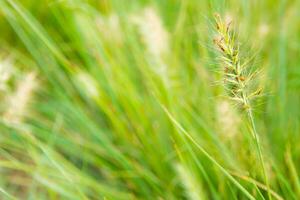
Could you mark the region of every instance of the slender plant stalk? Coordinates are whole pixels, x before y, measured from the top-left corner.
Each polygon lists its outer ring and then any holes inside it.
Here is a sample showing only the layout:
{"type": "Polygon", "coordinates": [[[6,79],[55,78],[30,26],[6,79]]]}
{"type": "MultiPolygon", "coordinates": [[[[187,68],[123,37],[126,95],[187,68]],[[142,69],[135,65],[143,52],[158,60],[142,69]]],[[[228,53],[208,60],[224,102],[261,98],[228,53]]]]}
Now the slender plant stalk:
{"type": "MultiPolygon", "coordinates": [[[[267,186],[264,184],[250,177],[236,173],[237,172],[230,171],[229,173],[235,177],[237,177],[248,182],[253,184],[256,185],[257,188],[260,188],[266,191],[268,190],[267,186]]],[[[282,197],[277,193],[273,190],[271,188],[270,191],[273,197],[278,200],[284,200],[283,197],[282,197]]]]}
{"type": "Polygon", "coordinates": [[[171,114],[167,109],[165,106],[161,105],[164,111],[168,116],[172,122],[179,130],[182,133],[201,151],[215,166],[217,166],[224,175],[251,200],[255,200],[255,199],[239,182],[224,168],[199,144],[194,139],[181,125],[171,114]]]}
{"type": "Polygon", "coordinates": [[[220,15],[216,14],[215,18],[218,36],[214,41],[217,47],[221,53],[221,62],[225,65],[224,74],[224,84],[225,88],[228,93],[230,98],[238,103],[247,113],[248,119],[251,126],[251,130],[261,165],[265,182],[268,189],[268,195],[269,199],[273,199],[271,197],[269,182],[267,177],[266,172],[261,146],[259,140],[259,136],[257,132],[252,110],[250,103],[251,99],[259,95],[262,90],[259,88],[253,92],[249,91],[250,89],[249,85],[251,85],[255,76],[255,72],[248,70],[247,62],[242,62],[240,58],[239,46],[235,40],[236,40],[234,32],[230,29],[231,21],[226,22],[221,19],[220,15]]]}
{"type": "Polygon", "coordinates": [[[268,194],[269,199],[271,199],[270,187],[268,179],[266,172],[266,170],[263,158],[261,146],[260,145],[259,136],[256,130],[256,127],[253,116],[252,111],[251,109],[248,109],[248,116],[250,120],[251,125],[253,133],[253,135],[255,143],[259,156],[260,162],[262,166],[263,170],[263,174],[267,188],[268,194]]]}

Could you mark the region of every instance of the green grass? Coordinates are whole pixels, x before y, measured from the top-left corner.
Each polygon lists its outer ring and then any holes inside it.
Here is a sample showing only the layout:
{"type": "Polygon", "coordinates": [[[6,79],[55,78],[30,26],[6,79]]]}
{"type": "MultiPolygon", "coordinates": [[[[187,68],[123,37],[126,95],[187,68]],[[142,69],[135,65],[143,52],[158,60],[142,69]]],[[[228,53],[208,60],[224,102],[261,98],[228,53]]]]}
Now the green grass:
{"type": "Polygon", "coordinates": [[[300,167],[300,106],[300,31],[299,0],[252,1],[144,0],[0,0],[0,116],[0,199],[167,199],[240,199],[300,199],[299,171],[300,167]],[[251,102],[251,117],[226,97],[223,79],[224,62],[220,61],[220,55],[213,42],[216,35],[214,13],[218,13],[226,20],[231,17],[240,47],[239,52],[242,60],[249,60],[248,68],[261,71],[260,76],[253,80],[254,87],[263,88],[262,95],[251,102]],[[253,127],[258,138],[253,139],[253,127]]]}

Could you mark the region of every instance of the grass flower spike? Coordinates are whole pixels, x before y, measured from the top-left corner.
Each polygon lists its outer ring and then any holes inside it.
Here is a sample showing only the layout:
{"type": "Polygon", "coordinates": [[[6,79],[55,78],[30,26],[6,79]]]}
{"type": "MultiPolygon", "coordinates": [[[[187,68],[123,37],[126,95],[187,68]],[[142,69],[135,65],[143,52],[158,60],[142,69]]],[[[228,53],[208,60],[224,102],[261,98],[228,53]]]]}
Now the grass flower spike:
{"type": "Polygon", "coordinates": [[[3,117],[6,123],[12,124],[10,123],[16,124],[21,123],[25,115],[27,114],[28,108],[27,108],[32,98],[33,94],[37,87],[37,81],[36,74],[35,72],[31,72],[27,74],[26,74],[23,80],[18,83],[16,90],[12,95],[8,97],[8,108],[3,117]]]}
{"type": "Polygon", "coordinates": [[[224,69],[224,86],[230,97],[233,100],[239,104],[246,111],[251,127],[251,131],[253,135],[254,142],[256,146],[262,169],[265,182],[268,188],[268,196],[271,200],[270,190],[268,180],[266,173],[265,166],[258,134],[256,128],[254,120],[252,108],[250,102],[251,98],[258,96],[261,92],[261,88],[251,91],[251,85],[257,73],[253,70],[249,69],[249,61],[247,60],[243,62],[241,59],[239,45],[236,40],[236,36],[234,32],[231,28],[232,21],[223,21],[219,14],[215,14],[216,27],[218,36],[214,40],[215,44],[219,50],[221,63],[225,66],[224,69]]]}
{"type": "Polygon", "coordinates": [[[248,64],[250,60],[246,60],[243,62],[240,55],[238,42],[237,44],[235,33],[231,29],[232,21],[222,21],[221,17],[217,13],[215,16],[217,32],[218,34],[214,41],[214,42],[221,53],[221,62],[225,65],[224,70],[224,84],[227,91],[230,97],[244,108],[249,109],[251,108],[250,104],[250,100],[257,96],[261,94],[261,88],[251,91],[254,79],[255,79],[257,72],[252,69],[249,69],[248,64]]]}

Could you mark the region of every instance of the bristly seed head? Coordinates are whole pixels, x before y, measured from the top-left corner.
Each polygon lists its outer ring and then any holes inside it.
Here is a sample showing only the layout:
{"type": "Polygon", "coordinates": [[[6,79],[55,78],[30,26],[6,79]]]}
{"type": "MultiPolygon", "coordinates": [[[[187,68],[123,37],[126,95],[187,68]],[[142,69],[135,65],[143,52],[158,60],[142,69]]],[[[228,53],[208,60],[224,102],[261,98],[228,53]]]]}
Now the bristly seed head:
{"type": "Polygon", "coordinates": [[[257,91],[253,92],[249,91],[252,87],[251,85],[253,81],[255,73],[254,70],[247,70],[248,66],[246,61],[241,61],[238,42],[236,40],[235,34],[231,27],[232,23],[232,20],[223,20],[219,14],[215,14],[216,31],[217,35],[213,41],[217,48],[220,54],[220,59],[223,65],[225,66],[223,71],[224,83],[225,88],[231,98],[239,104],[240,104],[242,108],[247,109],[251,109],[249,102],[254,96],[260,95],[262,89],[254,89],[257,91]]]}

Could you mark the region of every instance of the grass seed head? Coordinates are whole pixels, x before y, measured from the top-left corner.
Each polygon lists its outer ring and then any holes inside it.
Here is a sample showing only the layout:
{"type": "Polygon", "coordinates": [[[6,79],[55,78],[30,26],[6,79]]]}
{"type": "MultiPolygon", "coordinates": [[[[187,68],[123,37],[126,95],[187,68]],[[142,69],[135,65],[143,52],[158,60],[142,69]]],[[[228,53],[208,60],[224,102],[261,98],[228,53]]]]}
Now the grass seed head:
{"type": "Polygon", "coordinates": [[[219,14],[215,14],[216,36],[213,41],[219,53],[220,57],[219,57],[222,64],[224,66],[222,72],[223,70],[224,83],[225,89],[232,100],[236,101],[242,108],[246,109],[250,109],[250,105],[249,102],[252,96],[260,95],[261,89],[254,89],[254,93],[252,90],[254,84],[255,85],[253,80],[255,76],[255,70],[251,69],[249,71],[249,65],[248,61],[243,61],[240,55],[241,55],[238,41],[236,39],[235,33],[232,28],[232,18],[223,20],[219,14]]]}
{"type": "Polygon", "coordinates": [[[8,97],[8,108],[3,117],[5,122],[9,124],[17,124],[21,123],[24,117],[26,116],[28,109],[27,110],[28,105],[32,99],[33,94],[37,87],[37,82],[36,73],[34,72],[30,72],[24,76],[23,80],[18,83],[16,90],[13,94],[8,97]]]}
{"type": "Polygon", "coordinates": [[[149,53],[155,58],[159,58],[165,54],[169,51],[169,34],[165,27],[161,18],[158,14],[156,10],[150,7],[146,7],[140,15],[135,15],[132,19],[133,23],[137,25],[138,27],[139,32],[146,47],[149,53]]]}

